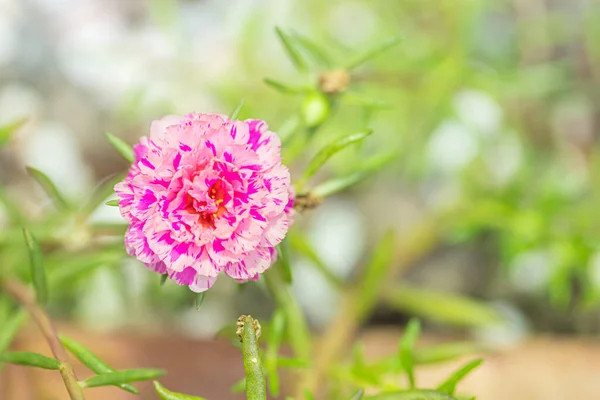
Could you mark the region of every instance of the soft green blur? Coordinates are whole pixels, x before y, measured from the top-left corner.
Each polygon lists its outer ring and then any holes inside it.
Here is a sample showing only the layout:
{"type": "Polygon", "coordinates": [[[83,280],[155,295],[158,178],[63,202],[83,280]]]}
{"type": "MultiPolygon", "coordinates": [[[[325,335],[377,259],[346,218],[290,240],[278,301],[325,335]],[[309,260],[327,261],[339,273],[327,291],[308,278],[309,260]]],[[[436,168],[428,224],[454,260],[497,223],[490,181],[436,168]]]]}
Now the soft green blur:
{"type": "MultiPolygon", "coordinates": [[[[570,8],[568,0],[551,7],[543,1],[421,0],[256,2],[252,7],[234,2],[229,6],[204,5],[224,27],[223,48],[194,33],[185,13],[204,2],[155,0],[138,10],[138,24],[144,24],[170,52],[144,61],[154,78],[128,85],[116,100],[102,101],[90,97],[89,112],[98,123],[68,121],[78,116],[44,110],[35,115],[17,115],[31,120],[14,133],[14,142],[0,130],[2,163],[0,195],[3,213],[0,237],[0,273],[28,278],[26,248],[20,232],[24,224],[38,237],[46,255],[52,312],[87,323],[93,320],[99,298],[113,299],[100,311],[115,322],[109,328],[139,324],[147,329],[176,320],[182,327],[193,296],[168,282],[162,289],[158,278],[131,260],[123,261],[122,222],[89,222],[88,217],[110,197],[111,187],[126,167],[104,138],[105,130],[130,142],[147,133],[150,121],[168,113],[213,112],[231,113],[244,98],[239,118],[262,118],[284,139],[284,154],[298,182],[310,157],[333,140],[373,129],[372,136],[330,158],[319,173],[301,185],[308,192],[330,178],[347,176],[375,157],[394,158],[382,171],[332,198],[352,202],[365,217],[360,228],[365,232],[363,247],[369,250],[388,227],[408,233],[449,210],[430,250],[407,267],[408,277],[431,291],[418,292],[421,302],[393,300],[387,306],[400,311],[397,317],[415,314],[453,325],[478,325],[469,310],[484,305],[456,302],[456,309],[435,307],[447,300],[437,289],[510,304],[541,330],[595,331],[593,312],[600,297],[600,255],[598,246],[600,219],[595,211],[600,198],[596,137],[600,127],[600,29],[600,6],[591,2],[570,8]],[[86,189],[87,199],[68,197],[69,207],[50,203],[33,180],[25,178],[20,137],[26,137],[44,119],[90,130],[75,133],[85,155],[100,153],[85,163],[96,183],[86,189]],[[399,35],[401,42],[352,69],[348,90],[332,106],[318,102],[322,94],[303,89],[316,86],[320,73],[354,65],[364,53],[399,35]],[[446,287],[432,274],[424,281],[414,270],[418,267],[428,268],[427,258],[439,257],[439,250],[466,255],[456,274],[467,283],[446,287]],[[296,71],[278,40],[273,26],[277,25],[303,45],[300,56],[310,73],[296,71]],[[286,94],[263,81],[266,77],[287,86],[286,94]],[[555,310],[561,318],[547,320],[547,310],[555,310]],[[314,128],[309,136],[297,134],[305,127],[314,128]]],[[[223,314],[216,331],[239,312],[244,300],[232,300],[237,292],[233,284],[221,281],[203,305],[223,314]]],[[[265,316],[270,310],[262,305],[262,288],[251,285],[239,295],[265,316]]],[[[305,246],[293,256],[325,270],[320,254],[305,246]]],[[[314,211],[298,217],[298,229],[316,225],[314,211]]],[[[27,81],[22,73],[0,77],[2,86],[27,81]]],[[[37,80],[44,101],[51,103],[52,93],[37,80]]],[[[14,72],[20,68],[10,63],[3,68],[14,72]]],[[[360,269],[363,263],[358,260],[348,268],[360,269]]],[[[115,57],[113,73],[123,56],[115,57]]],[[[18,120],[6,117],[3,126],[18,120]]],[[[93,58],[95,49],[83,56],[93,58]]],[[[329,223],[319,214],[319,223],[329,223]]]]}

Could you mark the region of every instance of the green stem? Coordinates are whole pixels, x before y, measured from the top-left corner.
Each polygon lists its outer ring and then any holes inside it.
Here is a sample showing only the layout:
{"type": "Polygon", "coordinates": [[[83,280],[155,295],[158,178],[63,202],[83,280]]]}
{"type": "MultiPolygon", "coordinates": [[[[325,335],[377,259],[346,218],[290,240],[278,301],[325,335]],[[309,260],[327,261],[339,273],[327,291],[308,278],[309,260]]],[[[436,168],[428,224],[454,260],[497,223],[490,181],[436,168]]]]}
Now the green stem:
{"type": "Polygon", "coordinates": [[[305,318],[299,305],[288,286],[281,275],[281,273],[276,267],[270,269],[267,273],[263,274],[266,286],[280,309],[282,310],[286,318],[287,335],[290,341],[293,350],[296,356],[307,361],[310,357],[310,346],[311,348],[310,333],[305,318]]]}
{"type": "Polygon", "coordinates": [[[246,379],[246,392],[247,400],[266,400],[266,383],[263,371],[263,368],[259,352],[258,342],[259,326],[258,321],[249,316],[243,316],[237,321],[241,322],[241,327],[242,331],[240,337],[242,340],[242,349],[246,379]]]}

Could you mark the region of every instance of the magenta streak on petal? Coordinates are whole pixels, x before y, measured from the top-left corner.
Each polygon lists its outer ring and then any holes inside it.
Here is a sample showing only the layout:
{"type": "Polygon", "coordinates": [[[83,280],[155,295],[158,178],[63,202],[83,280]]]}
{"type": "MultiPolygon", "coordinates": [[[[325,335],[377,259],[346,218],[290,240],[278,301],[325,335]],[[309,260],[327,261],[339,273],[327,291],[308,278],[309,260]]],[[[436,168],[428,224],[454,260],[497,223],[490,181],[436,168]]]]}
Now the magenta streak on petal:
{"type": "Polygon", "coordinates": [[[181,143],[180,144],[179,146],[182,151],[187,152],[191,151],[192,149],[191,147],[185,144],[181,143]]]}
{"type": "Polygon", "coordinates": [[[226,162],[232,163],[233,161],[233,157],[230,152],[225,152],[224,151],[223,156],[226,162]]]}
{"type": "Polygon", "coordinates": [[[257,209],[254,208],[250,210],[250,215],[255,219],[259,221],[266,221],[266,218],[265,218],[259,213],[257,209]]]}
{"type": "Polygon", "coordinates": [[[147,158],[145,158],[141,160],[141,163],[152,170],[155,170],[155,166],[150,163],[147,158]]]}
{"type": "Polygon", "coordinates": [[[225,249],[222,244],[222,241],[220,240],[214,240],[213,243],[213,250],[216,252],[220,252],[225,251],[225,249]]]}
{"type": "Polygon", "coordinates": [[[169,277],[173,280],[180,285],[188,285],[192,284],[194,279],[196,275],[196,271],[191,267],[186,267],[182,272],[169,271],[169,277]]]}
{"type": "Polygon", "coordinates": [[[176,170],[179,169],[180,164],[182,157],[181,153],[178,153],[174,159],[173,161],[173,165],[176,170]]]}
{"type": "Polygon", "coordinates": [[[212,152],[215,157],[217,153],[216,150],[215,145],[211,142],[207,140],[205,143],[206,147],[210,149],[212,152]]]}

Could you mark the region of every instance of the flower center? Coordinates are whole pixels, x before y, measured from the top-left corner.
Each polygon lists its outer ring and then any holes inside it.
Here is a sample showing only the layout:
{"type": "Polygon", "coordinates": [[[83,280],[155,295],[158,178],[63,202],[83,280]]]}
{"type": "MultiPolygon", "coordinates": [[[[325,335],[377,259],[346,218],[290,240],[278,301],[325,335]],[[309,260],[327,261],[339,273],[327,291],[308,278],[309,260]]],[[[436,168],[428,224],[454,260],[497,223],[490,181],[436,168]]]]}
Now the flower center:
{"type": "Polygon", "coordinates": [[[224,214],[227,210],[224,204],[226,191],[224,189],[221,181],[217,180],[210,188],[208,191],[208,197],[207,201],[199,201],[187,193],[186,210],[191,214],[198,215],[198,221],[203,227],[208,228],[215,229],[215,219],[224,214]]]}

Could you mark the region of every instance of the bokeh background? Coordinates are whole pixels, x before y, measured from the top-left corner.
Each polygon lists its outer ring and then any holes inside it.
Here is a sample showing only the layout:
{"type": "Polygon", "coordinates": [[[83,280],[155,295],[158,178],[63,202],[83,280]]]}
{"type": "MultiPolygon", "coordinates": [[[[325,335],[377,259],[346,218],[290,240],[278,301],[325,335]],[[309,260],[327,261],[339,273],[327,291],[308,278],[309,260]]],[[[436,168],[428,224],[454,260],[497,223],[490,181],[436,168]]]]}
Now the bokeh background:
{"type": "MultiPolygon", "coordinates": [[[[125,260],[118,232],[123,226],[117,209],[101,205],[84,216],[56,213],[50,200],[24,169],[27,165],[44,171],[71,201],[85,208],[101,187],[128,167],[103,136],[108,131],[131,143],[147,133],[150,122],[168,113],[209,112],[230,113],[243,97],[241,116],[265,119],[274,131],[289,129],[304,99],[282,94],[262,82],[267,77],[294,84],[302,83],[274,33],[275,25],[318,44],[315,72],[343,66],[357,54],[398,33],[403,42],[353,71],[348,95],[311,143],[308,156],[332,139],[369,127],[375,134],[363,145],[338,154],[314,180],[314,184],[350,170],[365,157],[391,151],[396,156],[381,172],[296,219],[315,257],[294,256],[294,289],[315,331],[325,326],[337,310],[338,292],[318,270],[324,265],[343,281],[354,277],[385,230],[395,229],[401,239],[424,230],[425,236],[398,283],[404,294],[382,303],[365,328],[379,343],[396,341],[380,332],[396,332],[410,316],[422,317],[432,337],[460,337],[485,343],[521,358],[513,364],[505,360],[506,374],[565,363],[590,373],[589,357],[598,348],[593,339],[600,329],[600,168],[597,143],[600,130],[600,2],[583,0],[0,0],[0,126],[27,117],[27,122],[0,152],[0,269],[17,270],[27,260],[17,221],[27,219],[48,249],[47,267],[57,274],[50,310],[68,328],[117,347],[124,337],[147,338],[143,352],[151,352],[164,337],[180,337],[182,343],[210,340],[243,312],[266,318],[274,307],[260,285],[239,286],[222,278],[210,292],[200,312],[194,309],[190,294],[170,282],[161,288],[158,277],[130,258],[125,260]],[[489,324],[489,311],[501,316],[505,323],[489,324]],[[553,350],[565,359],[546,359],[553,350]]],[[[512,384],[523,399],[566,399],[585,380],[541,374],[567,391],[527,392],[529,387],[553,385],[536,381],[531,373],[512,384]]],[[[173,345],[176,351],[161,356],[169,366],[187,358],[186,347],[173,345]]],[[[474,375],[472,384],[493,400],[493,384],[474,375]]],[[[301,171],[307,159],[301,155],[290,162],[291,171],[301,171]]]]}

